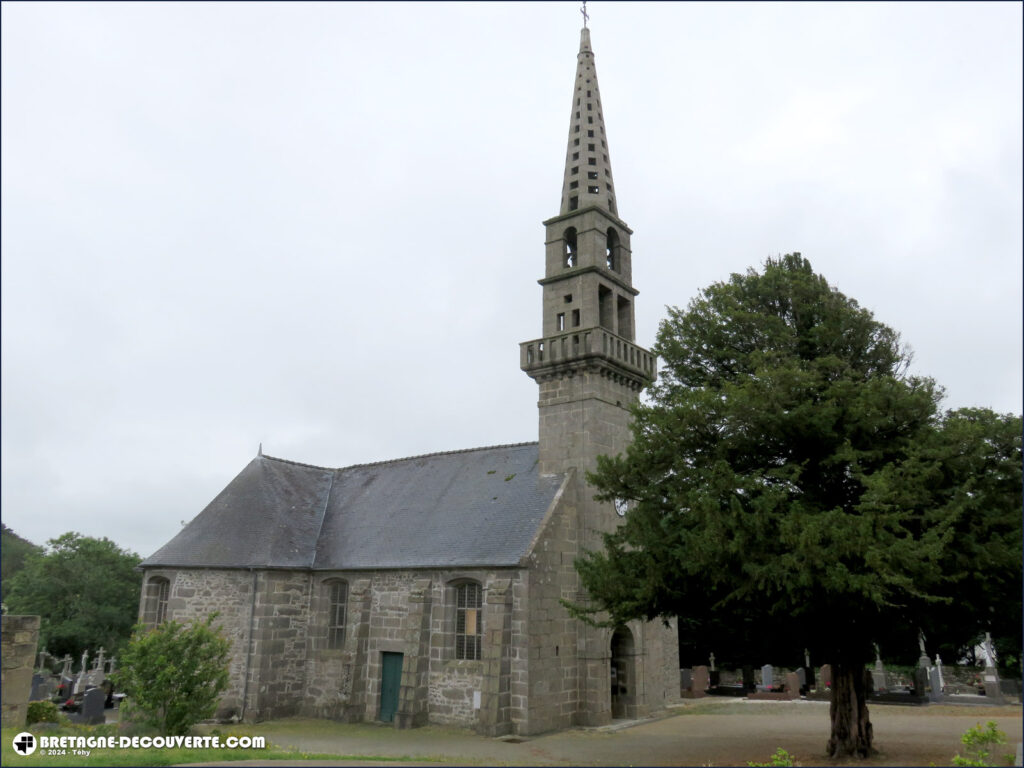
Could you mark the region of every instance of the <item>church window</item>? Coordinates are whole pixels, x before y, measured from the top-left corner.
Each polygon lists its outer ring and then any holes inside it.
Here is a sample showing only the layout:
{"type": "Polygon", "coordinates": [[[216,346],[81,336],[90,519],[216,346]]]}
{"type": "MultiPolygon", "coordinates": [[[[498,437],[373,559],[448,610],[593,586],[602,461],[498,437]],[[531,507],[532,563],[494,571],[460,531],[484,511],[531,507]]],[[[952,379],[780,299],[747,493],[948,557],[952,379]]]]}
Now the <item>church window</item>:
{"type": "Polygon", "coordinates": [[[570,210],[578,210],[578,197],[574,196],[575,197],[570,197],[569,206],[570,210]]]}
{"type": "Polygon", "coordinates": [[[572,154],[572,159],[574,160],[578,160],[579,158],[579,152],[576,152],[572,154]]]}
{"type": "Polygon", "coordinates": [[[595,185],[591,185],[587,187],[589,195],[590,194],[599,194],[600,191],[599,186],[595,185]]]}
{"type": "Polygon", "coordinates": [[[586,95],[589,99],[591,96],[591,91],[589,90],[587,90],[586,95]]]}
{"type": "Polygon", "coordinates": [[[591,124],[594,122],[592,116],[588,116],[588,123],[591,124]]]}
{"type": "Polygon", "coordinates": [[[456,616],[455,639],[455,655],[456,659],[479,660],[481,656],[482,636],[482,589],[480,584],[475,582],[466,582],[456,586],[456,616]]]}
{"type": "Polygon", "coordinates": [[[573,327],[580,327],[580,309],[572,309],[572,323],[573,327]]]}
{"type": "Polygon", "coordinates": [[[565,330],[565,313],[559,313],[557,316],[557,329],[560,333],[565,330]]]}
{"type": "Polygon", "coordinates": [[[572,294],[567,294],[563,297],[564,303],[568,304],[572,302],[573,296],[572,294]]]}
{"type": "Polygon", "coordinates": [[[575,132],[580,132],[580,126],[581,125],[577,124],[574,129],[575,132]]]}
{"type": "MultiPolygon", "coordinates": [[[[592,130],[588,130],[587,133],[588,137],[594,137],[594,131],[592,130]]],[[[577,126],[577,133],[579,130],[579,126],[577,126]]]]}
{"type": "Polygon", "coordinates": [[[602,147],[605,148],[606,148],[606,144],[604,140],[602,138],[601,143],[602,147]]]}
{"type": "Polygon", "coordinates": [[[588,143],[588,150],[591,151],[595,151],[596,148],[594,143],[588,143]]]}
{"type": "Polygon", "coordinates": [[[594,157],[589,157],[588,160],[588,165],[596,165],[597,163],[596,158],[594,157]]]}
{"type": "Polygon", "coordinates": [[[166,619],[167,606],[169,593],[169,580],[162,577],[151,577],[147,583],[146,588],[146,596],[143,613],[143,623],[152,626],[161,625],[166,619]]]}
{"type": "Polygon", "coordinates": [[[592,104],[588,102],[587,106],[587,110],[590,111],[592,111],[592,104]]]}
{"type": "Polygon", "coordinates": [[[588,175],[588,179],[595,180],[599,177],[596,171],[591,171],[586,175],[588,175]]]}
{"type": "Polygon", "coordinates": [[[574,166],[570,168],[570,173],[574,175],[577,174],[579,169],[578,166],[574,166]]]}
{"type": "Polygon", "coordinates": [[[344,647],[347,607],[347,583],[340,580],[330,580],[324,584],[329,589],[327,649],[339,649],[344,647]]]}
{"type": "Polygon", "coordinates": [[[606,154],[605,154],[603,155],[602,156],[605,163],[607,163],[608,162],[608,158],[606,154]]]}
{"type": "Polygon", "coordinates": [[[577,139],[574,139],[574,146],[578,146],[580,145],[580,141],[579,138],[575,138],[577,139]]]}
{"type": "Polygon", "coordinates": [[[571,181],[569,185],[570,189],[577,189],[579,185],[579,182],[574,180],[575,181],[571,181]]]}
{"type": "Polygon", "coordinates": [[[578,120],[580,117],[580,111],[576,111],[575,116],[578,120]]]}
{"type": "MultiPolygon", "coordinates": [[[[577,262],[577,232],[574,227],[570,227],[565,232],[563,236],[564,245],[563,260],[564,258],[563,267],[568,268],[576,267],[577,262]]],[[[575,208],[578,203],[578,198],[574,197],[569,199],[571,207],[575,208]]]]}

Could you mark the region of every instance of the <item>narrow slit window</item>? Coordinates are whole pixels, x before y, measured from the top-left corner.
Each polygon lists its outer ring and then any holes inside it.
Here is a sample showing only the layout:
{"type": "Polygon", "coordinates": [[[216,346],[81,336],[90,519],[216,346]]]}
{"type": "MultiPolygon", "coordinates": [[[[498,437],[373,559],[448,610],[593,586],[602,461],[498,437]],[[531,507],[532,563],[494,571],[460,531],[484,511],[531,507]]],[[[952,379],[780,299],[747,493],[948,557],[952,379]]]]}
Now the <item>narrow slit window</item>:
{"type": "Polygon", "coordinates": [[[557,316],[557,331],[562,332],[565,330],[565,313],[559,313],[557,316]]]}
{"type": "Polygon", "coordinates": [[[343,581],[332,580],[327,582],[329,589],[328,628],[327,648],[332,649],[341,649],[344,645],[347,608],[347,584],[343,581]]]}
{"type": "Polygon", "coordinates": [[[572,309],[572,323],[573,327],[580,327],[580,309],[572,309]]]}

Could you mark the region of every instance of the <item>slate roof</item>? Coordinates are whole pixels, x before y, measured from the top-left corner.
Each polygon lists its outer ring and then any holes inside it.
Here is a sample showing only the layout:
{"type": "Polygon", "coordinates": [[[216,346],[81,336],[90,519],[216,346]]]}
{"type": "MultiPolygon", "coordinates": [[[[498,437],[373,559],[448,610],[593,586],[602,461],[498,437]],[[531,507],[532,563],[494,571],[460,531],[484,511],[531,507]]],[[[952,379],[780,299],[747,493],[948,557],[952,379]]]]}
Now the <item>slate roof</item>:
{"type": "Polygon", "coordinates": [[[539,476],[537,442],[428,455],[338,469],[322,468],[259,455],[193,520],[159,550],[141,563],[142,567],[178,567],[356,569],[517,565],[526,553],[565,476],[539,476]]]}

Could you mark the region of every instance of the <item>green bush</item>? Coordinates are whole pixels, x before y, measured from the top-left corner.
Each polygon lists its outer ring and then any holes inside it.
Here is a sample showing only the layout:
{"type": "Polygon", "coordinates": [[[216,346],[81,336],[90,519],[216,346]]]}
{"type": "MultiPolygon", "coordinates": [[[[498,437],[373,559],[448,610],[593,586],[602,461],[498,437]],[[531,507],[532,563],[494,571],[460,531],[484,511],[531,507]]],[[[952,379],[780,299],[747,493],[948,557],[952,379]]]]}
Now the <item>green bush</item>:
{"type": "Polygon", "coordinates": [[[748,761],[746,764],[752,768],[777,767],[791,767],[795,765],[793,758],[786,750],[779,748],[771,757],[768,762],[761,763],[748,761]]]}
{"type": "Polygon", "coordinates": [[[184,625],[171,621],[147,631],[145,627],[138,626],[127,649],[121,656],[120,668],[114,676],[116,685],[127,695],[131,712],[144,724],[157,728],[162,735],[186,735],[195,723],[214,715],[220,695],[228,685],[228,662],[230,645],[219,629],[213,628],[214,613],[206,621],[184,625]]]}
{"type": "Polygon", "coordinates": [[[33,701],[28,704],[26,724],[31,725],[35,723],[46,722],[56,723],[61,721],[63,717],[56,704],[50,701],[33,701]]]}
{"type": "Polygon", "coordinates": [[[991,766],[995,765],[990,760],[991,750],[996,745],[1006,743],[1005,733],[998,729],[995,721],[988,721],[984,728],[979,724],[967,730],[961,737],[961,742],[966,746],[967,756],[962,756],[958,753],[953,756],[952,761],[953,766],[991,766]]]}

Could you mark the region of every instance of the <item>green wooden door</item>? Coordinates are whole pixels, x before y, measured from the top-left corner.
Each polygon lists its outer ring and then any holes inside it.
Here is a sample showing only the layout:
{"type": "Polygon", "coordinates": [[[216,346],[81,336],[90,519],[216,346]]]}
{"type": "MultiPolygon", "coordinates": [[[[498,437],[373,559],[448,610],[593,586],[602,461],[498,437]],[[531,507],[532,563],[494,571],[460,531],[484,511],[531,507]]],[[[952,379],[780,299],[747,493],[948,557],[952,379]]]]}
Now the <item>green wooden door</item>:
{"type": "Polygon", "coordinates": [[[403,653],[383,652],[380,711],[379,719],[383,722],[392,722],[398,707],[403,659],[403,653]]]}

